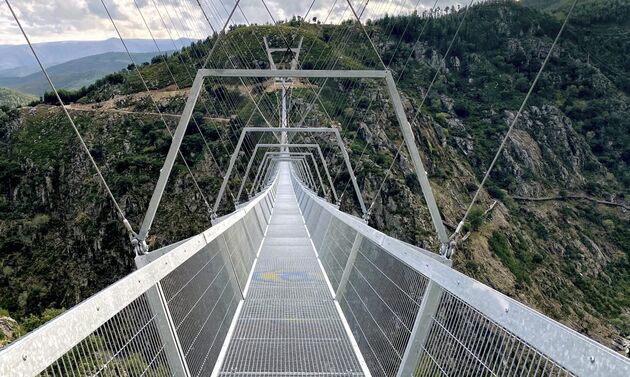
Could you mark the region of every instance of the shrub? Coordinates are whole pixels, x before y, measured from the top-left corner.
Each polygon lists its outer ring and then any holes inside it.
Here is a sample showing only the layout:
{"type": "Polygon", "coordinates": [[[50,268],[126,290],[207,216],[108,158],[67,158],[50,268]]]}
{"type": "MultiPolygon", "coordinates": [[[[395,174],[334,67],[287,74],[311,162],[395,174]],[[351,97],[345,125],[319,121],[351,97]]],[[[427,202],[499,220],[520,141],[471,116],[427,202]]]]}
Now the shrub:
{"type": "Polygon", "coordinates": [[[465,226],[467,230],[475,231],[479,229],[483,222],[484,218],[484,211],[478,206],[474,206],[471,210],[469,214],[468,219],[465,226]]]}
{"type": "Polygon", "coordinates": [[[470,113],[466,105],[462,102],[456,102],[454,105],[453,109],[457,116],[465,118],[466,117],[470,114],[470,113]]]}
{"type": "Polygon", "coordinates": [[[365,96],[362,96],[358,101],[357,106],[360,108],[365,109],[369,106],[370,102],[369,98],[365,96]]]}
{"type": "Polygon", "coordinates": [[[22,320],[22,325],[27,333],[37,328],[56,317],[65,311],[64,307],[60,309],[52,308],[48,308],[39,316],[37,316],[32,314],[22,320]]]}
{"type": "Polygon", "coordinates": [[[506,266],[515,277],[518,283],[529,282],[529,277],[525,268],[525,265],[519,260],[515,258],[511,250],[509,242],[506,236],[502,232],[495,231],[488,241],[489,246],[502,263],[506,266]]]}

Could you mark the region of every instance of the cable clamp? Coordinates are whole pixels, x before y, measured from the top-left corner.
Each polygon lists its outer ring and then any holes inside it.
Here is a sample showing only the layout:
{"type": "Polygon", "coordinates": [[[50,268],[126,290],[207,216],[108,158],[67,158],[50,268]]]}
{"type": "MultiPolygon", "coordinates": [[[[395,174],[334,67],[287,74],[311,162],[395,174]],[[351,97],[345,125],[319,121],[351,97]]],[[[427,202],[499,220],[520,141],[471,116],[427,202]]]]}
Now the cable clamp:
{"type": "Polygon", "coordinates": [[[149,248],[145,240],[140,238],[138,234],[133,230],[128,220],[124,217],[123,223],[129,234],[131,244],[134,252],[136,256],[147,254],[149,252],[149,248]]]}
{"type": "Polygon", "coordinates": [[[132,247],[136,256],[143,255],[147,254],[149,252],[149,248],[145,240],[140,240],[136,234],[131,240],[132,247]]]}
{"type": "Polygon", "coordinates": [[[440,254],[446,259],[451,259],[455,252],[457,244],[455,239],[453,237],[452,239],[445,243],[441,243],[440,250],[440,254]]]}
{"type": "Polygon", "coordinates": [[[460,233],[464,225],[464,221],[462,220],[457,226],[457,227],[452,237],[450,238],[454,238],[454,236],[460,233]]]}

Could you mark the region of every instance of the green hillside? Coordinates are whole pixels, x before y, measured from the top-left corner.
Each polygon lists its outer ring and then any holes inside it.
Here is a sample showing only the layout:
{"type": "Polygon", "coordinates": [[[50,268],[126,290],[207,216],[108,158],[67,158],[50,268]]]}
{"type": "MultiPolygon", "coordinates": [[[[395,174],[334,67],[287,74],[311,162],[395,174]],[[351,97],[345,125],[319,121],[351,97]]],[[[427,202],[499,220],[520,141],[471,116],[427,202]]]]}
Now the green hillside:
{"type": "MultiPolygon", "coordinates": [[[[624,6],[615,0],[608,6],[581,5],[548,65],[467,224],[454,261],[455,268],[608,345],[630,336],[630,216],[626,199],[630,193],[630,102],[627,85],[629,50],[618,38],[624,6]],[[585,41],[586,36],[597,37],[601,48],[585,41]],[[593,49],[608,56],[595,60],[593,49]]],[[[54,98],[47,94],[43,104],[31,109],[5,111],[0,116],[0,305],[21,321],[39,317],[47,309],[69,308],[134,269],[128,237],[93,173],[54,98]]],[[[485,2],[472,8],[416,124],[414,129],[445,223],[452,228],[459,221],[538,69],[561,24],[557,16],[512,1],[485,2]]],[[[328,80],[322,90],[322,103],[311,112],[305,123],[330,125],[325,112],[342,128],[365,200],[376,204],[369,224],[396,237],[435,251],[437,247],[429,216],[405,152],[378,196],[377,191],[402,139],[394,117],[370,106],[371,98],[386,98],[382,87],[365,81],[353,86],[347,80],[328,80]]],[[[134,70],[123,69],[79,90],[61,93],[66,101],[84,110],[71,112],[132,225],[140,222],[171,140],[158,118],[137,112],[154,111],[134,70]]],[[[398,84],[411,117],[420,101],[462,16],[461,11],[438,17],[387,17],[366,25],[394,73],[405,72],[398,84]],[[427,21],[421,44],[413,44],[427,21]]],[[[239,27],[229,31],[222,43],[250,50],[252,63],[267,69],[260,35],[268,36],[272,44],[286,37],[304,36],[304,45],[312,48],[301,57],[302,68],[322,68],[318,58],[323,52],[339,59],[338,69],[380,67],[360,29],[341,52],[332,48],[336,33],[349,25],[302,24],[295,20],[279,26],[239,27]]],[[[196,105],[194,117],[220,166],[228,164],[230,147],[254,108],[236,80],[206,81],[206,99],[196,105]],[[234,105],[235,114],[222,110],[234,105]]],[[[208,226],[208,215],[181,160],[177,161],[149,239],[152,249],[197,233],[208,226]]],[[[194,127],[188,129],[182,149],[203,192],[214,198],[223,176],[204,146],[204,140],[194,127]]],[[[181,114],[185,95],[174,90],[164,59],[139,67],[151,89],[157,91],[158,107],[167,114],[181,114]]],[[[167,57],[179,87],[192,85],[185,64],[199,68],[215,37],[167,57]]],[[[292,91],[293,123],[300,119],[310,92],[303,87],[292,91]]],[[[233,51],[217,47],[211,66],[226,68],[233,51]]],[[[277,100],[264,80],[250,81],[252,92],[277,100]]],[[[341,209],[357,214],[353,195],[345,195],[341,209]]],[[[343,168],[336,182],[341,191],[349,178],[343,168]]],[[[331,166],[341,166],[339,157],[325,148],[331,166]]],[[[224,200],[221,215],[234,208],[224,200]]],[[[263,124],[263,119],[255,115],[251,124],[263,124]]],[[[238,176],[230,186],[238,188],[238,176]]]]}
{"type": "Polygon", "coordinates": [[[7,88],[0,87],[0,107],[18,107],[29,104],[31,102],[37,99],[37,98],[31,95],[26,94],[7,88]]]}

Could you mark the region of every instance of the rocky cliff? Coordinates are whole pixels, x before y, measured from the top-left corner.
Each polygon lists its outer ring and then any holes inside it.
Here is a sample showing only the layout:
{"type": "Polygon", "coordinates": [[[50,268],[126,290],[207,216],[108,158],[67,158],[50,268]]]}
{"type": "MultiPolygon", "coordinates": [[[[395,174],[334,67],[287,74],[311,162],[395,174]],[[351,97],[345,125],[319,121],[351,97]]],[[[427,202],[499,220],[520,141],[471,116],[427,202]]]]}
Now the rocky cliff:
{"type": "MultiPolygon", "coordinates": [[[[628,193],[628,96],[619,78],[603,70],[581,50],[580,26],[574,26],[560,44],[508,143],[465,228],[454,260],[457,269],[606,344],[621,344],[630,334],[630,216],[625,198],[628,193]]],[[[392,61],[391,70],[404,73],[399,83],[408,116],[414,119],[415,135],[447,227],[452,231],[462,216],[560,25],[556,18],[508,1],[474,6],[451,56],[442,60],[446,34],[451,36],[461,11],[429,19],[388,18],[369,24],[379,48],[392,61]],[[439,68],[441,73],[422,110],[417,108],[434,71],[439,68]],[[397,24],[408,24],[410,37],[398,46],[397,24]],[[413,44],[424,22],[429,22],[421,43],[413,44]]],[[[70,307],[132,270],[132,257],[127,236],[57,106],[42,104],[35,107],[3,111],[0,115],[0,305],[19,319],[53,308],[70,307]]],[[[322,92],[324,107],[318,102],[305,124],[316,123],[332,114],[332,123],[340,127],[353,158],[362,192],[368,203],[374,203],[370,224],[392,235],[435,251],[438,244],[405,148],[387,173],[402,140],[384,89],[376,85],[353,86],[331,79],[322,92]],[[336,109],[327,92],[345,97],[344,105],[336,109]],[[377,109],[370,105],[373,99],[386,105],[377,109]]],[[[132,224],[139,224],[170,141],[164,125],[140,92],[133,71],[123,71],[73,95],[71,112],[132,224]]],[[[213,159],[225,167],[230,154],[224,146],[238,138],[238,115],[205,114],[200,108],[195,117],[206,140],[191,127],[182,149],[202,190],[199,194],[181,161],[177,162],[149,240],[153,248],[189,236],[208,226],[208,214],[200,195],[214,197],[222,176],[213,159]]],[[[176,90],[163,74],[163,61],[143,67],[161,111],[174,116],[181,111],[185,90],[176,90]]],[[[250,110],[245,93],[228,84],[207,87],[214,101],[226,100],[219,93],[229,92],[237,108],[250,110]]],[[[306,37],[322,49],[334,26],[310,25],[306,37]]],[[[310,106],[305,91],[294,90],[293,107],[300,114],[310,106]]],[[[348,187],[341,209],[356,213],[357,205],[348,187]]],[[[348,174],[335,168],[337,188],[341,193],[347,185],[348,174]]],[[[245,36],[266,31],[262,26],[232,30],[245,36]]],[[[325,149],[330,166],[341,167],[339,156],[325,149]]],[[[256,83],[262,92],[271,83],[256,83]]],[[[172,116],[167,122],[172,128],[177,118],[172,116]]],[[[221,211],[232,210],[227,202],[221,211]]]]}

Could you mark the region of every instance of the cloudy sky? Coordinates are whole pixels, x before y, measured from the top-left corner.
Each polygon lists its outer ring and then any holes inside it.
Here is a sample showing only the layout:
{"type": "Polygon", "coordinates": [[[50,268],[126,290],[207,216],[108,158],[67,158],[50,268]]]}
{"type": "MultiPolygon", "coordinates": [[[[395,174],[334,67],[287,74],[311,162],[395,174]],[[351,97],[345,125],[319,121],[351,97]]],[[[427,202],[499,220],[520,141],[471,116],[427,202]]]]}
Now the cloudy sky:
{"type": "MultiPolygon", "coordinates": [[[[101,40],[116,36],[115,31],[100,0],[9,0],[33,43],[66,40],[101,40]]],[[[210,29],[196,0],[104,0],[124,38],[151,38],[135,5],[139,7],[156,38],[168,38],[169,31],[173,37],[201,38],[209,33],[210,29]]],[[[345,0],[272,0],[264,0],[275,20],[287,19],[294,15],[304,16],[312,3],[312,8],[308,14],[308,19],[315,17],[321,20],[338,21],[352,16],[345,0]]],[[[409,13],[415,9],[420,13],[431,8],[436,0],[371,0],[362,19],[378,17],[386,13],[393,14],[409,13]]],[[[263,4],[263,0],[240,0],[241,10],[235,14],[234,23],[263,23],[272,21],[263,4]]],[[[0,1],[0,44],[23,44],[24,40],[4,1],[0,1]]],[[[233,5],[235,0],[199,0],[215,29],[221,29],[233,5]]],[[[450,6],[464,4],[467,0],[437,0],[439,8],[450,6]]],[[[353,5],[360,11],[363,0],[352,0],[353,5]]]]}

